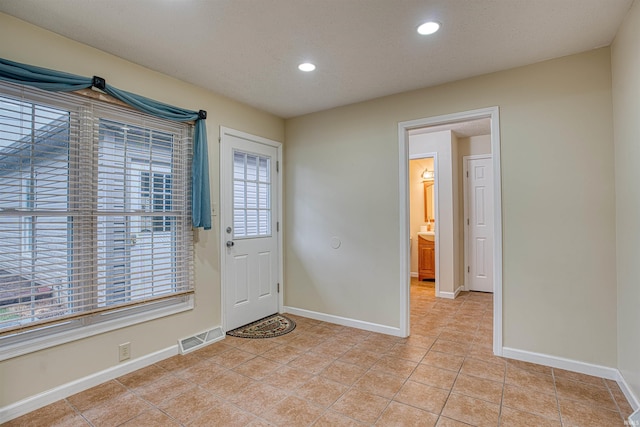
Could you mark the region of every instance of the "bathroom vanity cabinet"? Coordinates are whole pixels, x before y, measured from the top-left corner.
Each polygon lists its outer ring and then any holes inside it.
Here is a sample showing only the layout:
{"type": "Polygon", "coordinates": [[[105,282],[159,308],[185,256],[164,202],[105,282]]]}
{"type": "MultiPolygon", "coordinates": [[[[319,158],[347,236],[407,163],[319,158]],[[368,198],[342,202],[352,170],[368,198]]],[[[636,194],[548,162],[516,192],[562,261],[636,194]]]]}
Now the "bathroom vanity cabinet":
{"type": "Polygon", "coordinates": [[[427,238],[427,237],[419,233],[418,238],[418,265],[419,269],[418,274],[418,279],[421,281],[425,279],[435,279],[435,242],[427,238]]]}

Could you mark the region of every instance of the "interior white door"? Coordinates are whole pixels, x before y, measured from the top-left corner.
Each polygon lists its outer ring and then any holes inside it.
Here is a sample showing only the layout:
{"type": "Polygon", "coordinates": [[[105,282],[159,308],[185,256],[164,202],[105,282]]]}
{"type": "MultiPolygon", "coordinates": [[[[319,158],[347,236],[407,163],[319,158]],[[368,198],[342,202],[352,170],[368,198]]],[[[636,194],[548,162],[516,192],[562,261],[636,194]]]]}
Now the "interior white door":
{"type": "Polygon", "coordinates": [[[493,292],[493,180],[492,161],[491,157],[467,159],[466,167],[467,173],[467,195],[466,199],[467,205],[467,266],[466,289],[472,291],[493,292]]]}
{"type": "Polygon", "coordinates": [[[240,133],[222,132],[222,202],[223,279],[225,318],[225,329],[230,330],[278,312],[278,290],[279,267],[278,228],[277,224],[278,212],[277,146],[262,142],[262,138],[240,133]]]}

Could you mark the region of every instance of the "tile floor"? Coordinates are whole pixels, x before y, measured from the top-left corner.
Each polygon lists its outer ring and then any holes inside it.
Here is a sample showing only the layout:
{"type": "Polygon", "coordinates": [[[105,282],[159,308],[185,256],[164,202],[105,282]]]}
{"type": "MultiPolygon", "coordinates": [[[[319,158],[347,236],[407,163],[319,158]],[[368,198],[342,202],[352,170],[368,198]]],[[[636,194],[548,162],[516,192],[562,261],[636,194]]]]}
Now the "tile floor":
{"type": "Polygon", "coordinates": [[[412,282],[412,337],[402,339],[293,316],[298,326],[292,333],[275,339],[251,340],[231,337],[185,356],[176,356],[85,391],[9,422],[8,426],[298,426],[360,426],[364,425],[453,427],[458,426],[620,426],[632,410],[615,382],[538,365],[503,359],[492,355],[492,298],[490,294],[464,293],[455,300],[436,300],[432,283],[412,282]]]}

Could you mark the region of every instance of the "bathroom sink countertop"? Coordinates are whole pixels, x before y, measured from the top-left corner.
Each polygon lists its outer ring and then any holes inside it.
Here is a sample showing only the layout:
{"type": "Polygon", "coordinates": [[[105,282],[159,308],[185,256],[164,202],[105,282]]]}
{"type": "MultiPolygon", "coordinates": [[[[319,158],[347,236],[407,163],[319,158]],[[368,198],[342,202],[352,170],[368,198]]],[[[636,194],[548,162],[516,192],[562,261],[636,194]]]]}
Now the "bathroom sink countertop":
{"type": "Polygon", "coordinates": [[[433,231],[427,231],[423,232],[418,232],[417,234],[427,240],[434,241],[435,239],[435,232],[433,231]]]}

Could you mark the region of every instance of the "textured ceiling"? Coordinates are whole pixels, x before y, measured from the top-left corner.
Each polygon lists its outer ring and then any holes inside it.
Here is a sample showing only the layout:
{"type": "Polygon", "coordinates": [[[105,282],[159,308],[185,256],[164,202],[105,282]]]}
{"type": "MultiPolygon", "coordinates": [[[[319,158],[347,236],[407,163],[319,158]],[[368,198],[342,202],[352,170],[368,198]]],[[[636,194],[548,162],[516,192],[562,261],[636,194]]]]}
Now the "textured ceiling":
{"type": "Polygon", "coordinates": [[[537,62],[609,45],[633,0],[191,0],[1,0],[0,11],[147,67],[195,84],[286,118],[365,100],[537,62]],[[442,29],[433,36],[420,36],[414,29],[427,19],[443,23],[442,29]],[[314,73],[301,73],[296,66],[303,61],[312,61],[318,66],[314,73]]]}

